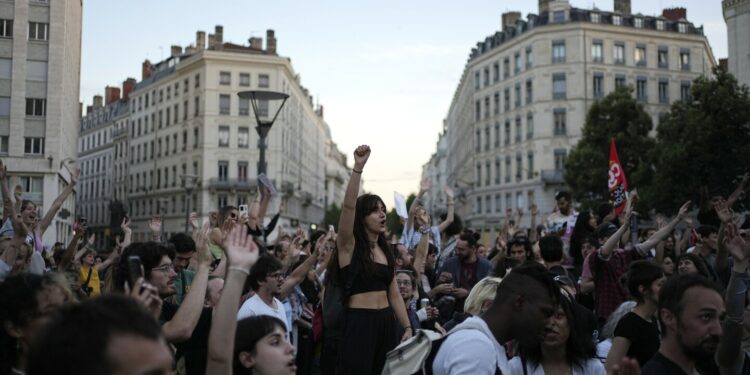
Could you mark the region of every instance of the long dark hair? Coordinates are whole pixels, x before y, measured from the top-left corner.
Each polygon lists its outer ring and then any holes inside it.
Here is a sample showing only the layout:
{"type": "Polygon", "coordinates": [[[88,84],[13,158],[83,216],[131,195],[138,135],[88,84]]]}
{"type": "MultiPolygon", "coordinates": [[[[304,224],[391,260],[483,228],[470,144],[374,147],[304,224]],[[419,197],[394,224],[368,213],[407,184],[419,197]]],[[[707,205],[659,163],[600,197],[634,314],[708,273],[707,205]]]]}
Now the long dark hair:
{"type": "MultiPolygon", "coordinates": [[[[357,198],[355,209],[355,213],[353,227],[353,234],[355,241],[352,260],[357,262],[360,270],[367,275],[373,275],[375,271],[375,261],[373,260],[364,222],[365,217],[378,209],[378,203],[385,207],[385,204],[379,196],[372,194],[365,194],[357,198]]],[[[377,244],[383,252],[387,260],[388,266],[392,273],[395,268],[395,259],[386,239],[385,235],[382,233],[378,235],[377,244]]],[[[338,248],[336,248],[332,255],[327,268],[326,279],[334,282],[338,282],[339,275],[338,248]]]]}
{"type": "Polygon", "coordinates": [[[570,244],[569,253],[573,257],[575,266],[581,266],[584,260],[583,258],[581,249],[587,238],[593,233],[595,228],[591,228],[588,223],[592,214],[590,211],[584,211],[579,213],[570,239],[570,244]]]}
{"type": "MultiPolygon", "coordinates": [[[[586,317],[576,308],[575,303],[567,298],[560,298],[560,304],[567,318],[569,329],[569,336],[565,344],[566,348],[566,361],[573,367],[583,368],[588,359],[595,358],[596,354],[596,348],[591,332],[587,332],[588,325],[586,321],[586,317]]],[[[521,358],[532,363],[533,367],[541,365],[542,357],[541,342],[529,348],[520,347],[520,354],[521,358]]]]}

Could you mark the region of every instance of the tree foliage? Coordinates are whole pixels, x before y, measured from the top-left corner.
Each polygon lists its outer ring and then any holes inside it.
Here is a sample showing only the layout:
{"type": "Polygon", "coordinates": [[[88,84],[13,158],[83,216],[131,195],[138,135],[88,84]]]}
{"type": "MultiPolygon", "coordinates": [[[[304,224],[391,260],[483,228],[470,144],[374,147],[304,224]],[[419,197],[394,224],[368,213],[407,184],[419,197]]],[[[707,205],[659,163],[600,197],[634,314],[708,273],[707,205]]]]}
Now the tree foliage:
{"type": "Polygon", "coordinates": [[[324,219],[324,223],[325,227],[320,229],[327,230],[328,226],[332,225],[338,230],[339,219],[341,214],[341,209],[338,205],[334,203],[329,205],[325,212],[324,219]]]}
{"type": "Polygon", "coordinates": [[[693,82],[691,89],[691,101],[673,103],[669,113],[662,117],[658,127],[657,146],[649,153],[653,163],[653,184],[641,194],[660,212],[674,212],[684,201],[698,199],[700,190],[707,187],[709,194],[727,196],[734,190],[741,175],[747,171],[750,158],[750,99],[747,86],[740,86],[734,76],[721,67],[713,69],[713,77],[700,77],[693,82]]]}
{"type": "Polygon", "coordinates": [[[591,106],[582,131],[582,137],[567,157],[565,168],[565,180],[574,198],[586,208],[593,207],[597,204],[609,200],[607,180],[610,140],[614,137],[620,161],[626,173],[629,186],[638,186],[646,182],[649,176],[645,172],[650,165],[648,158],[649,151],[655,146],[655,140],[648,135],[654,126],[651,117],[633,97],[631,88],[623,87],[617,89],[591,106]]]}

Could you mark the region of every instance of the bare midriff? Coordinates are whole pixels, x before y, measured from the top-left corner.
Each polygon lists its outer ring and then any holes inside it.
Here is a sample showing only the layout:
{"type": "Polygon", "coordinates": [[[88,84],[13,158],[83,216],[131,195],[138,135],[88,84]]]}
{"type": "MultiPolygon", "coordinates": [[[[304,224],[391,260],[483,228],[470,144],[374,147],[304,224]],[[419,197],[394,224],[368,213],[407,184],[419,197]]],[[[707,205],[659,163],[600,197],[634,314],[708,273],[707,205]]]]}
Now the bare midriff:
{"type": "Polygon", "coordinates": [[[348,305],[350,308],[373,309],[382,309],[386,308],[390,305],[388,300],[386,291],[374,291],[372,292],[368,292],[356,294],[349,297],[349,301],[348,305]]]}

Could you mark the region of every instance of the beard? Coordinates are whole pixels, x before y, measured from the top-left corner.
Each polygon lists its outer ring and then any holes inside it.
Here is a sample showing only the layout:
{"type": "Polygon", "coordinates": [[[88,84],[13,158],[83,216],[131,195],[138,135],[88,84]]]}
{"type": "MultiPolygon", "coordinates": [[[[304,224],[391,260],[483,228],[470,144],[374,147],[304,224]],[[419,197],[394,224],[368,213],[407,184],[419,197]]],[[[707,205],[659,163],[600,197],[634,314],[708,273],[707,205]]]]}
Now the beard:
{"type": "Polygon", "coordinates": [[[682,351],[690,358],[694,358],[698,362],[712,361],[719,343],[720,336],[714,335],[704,338],[696,345],[690,345],[686,344],[681,333],[678,332],[677,336],[679,345],[682,351]]]}

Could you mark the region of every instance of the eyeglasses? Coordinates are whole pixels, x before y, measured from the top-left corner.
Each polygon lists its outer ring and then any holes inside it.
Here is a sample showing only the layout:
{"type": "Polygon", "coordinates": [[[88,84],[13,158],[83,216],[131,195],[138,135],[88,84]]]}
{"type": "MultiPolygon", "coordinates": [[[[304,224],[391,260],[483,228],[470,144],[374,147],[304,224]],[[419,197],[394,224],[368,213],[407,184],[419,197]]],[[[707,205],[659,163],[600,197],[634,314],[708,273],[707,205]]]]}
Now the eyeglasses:
{"type": "Polygon", "coordinates": [[[172,264],[164,264],[164,265],[157,267],[152,268],[152,271],[159,271],[164,272],[166,273],[170,271],[174,271],[174,265],[172,264]]]}
{"type": "Polygon", "coordinates": [[[397,286],[412,286],[412,284],[410,280],[396,280],[397,286]]]}
{"type": "Polygon", "coordinates": [[[284,275],[280,272],[277,272],[267,275],[267,277],[274,278],[284,278],[284,275]]]}

